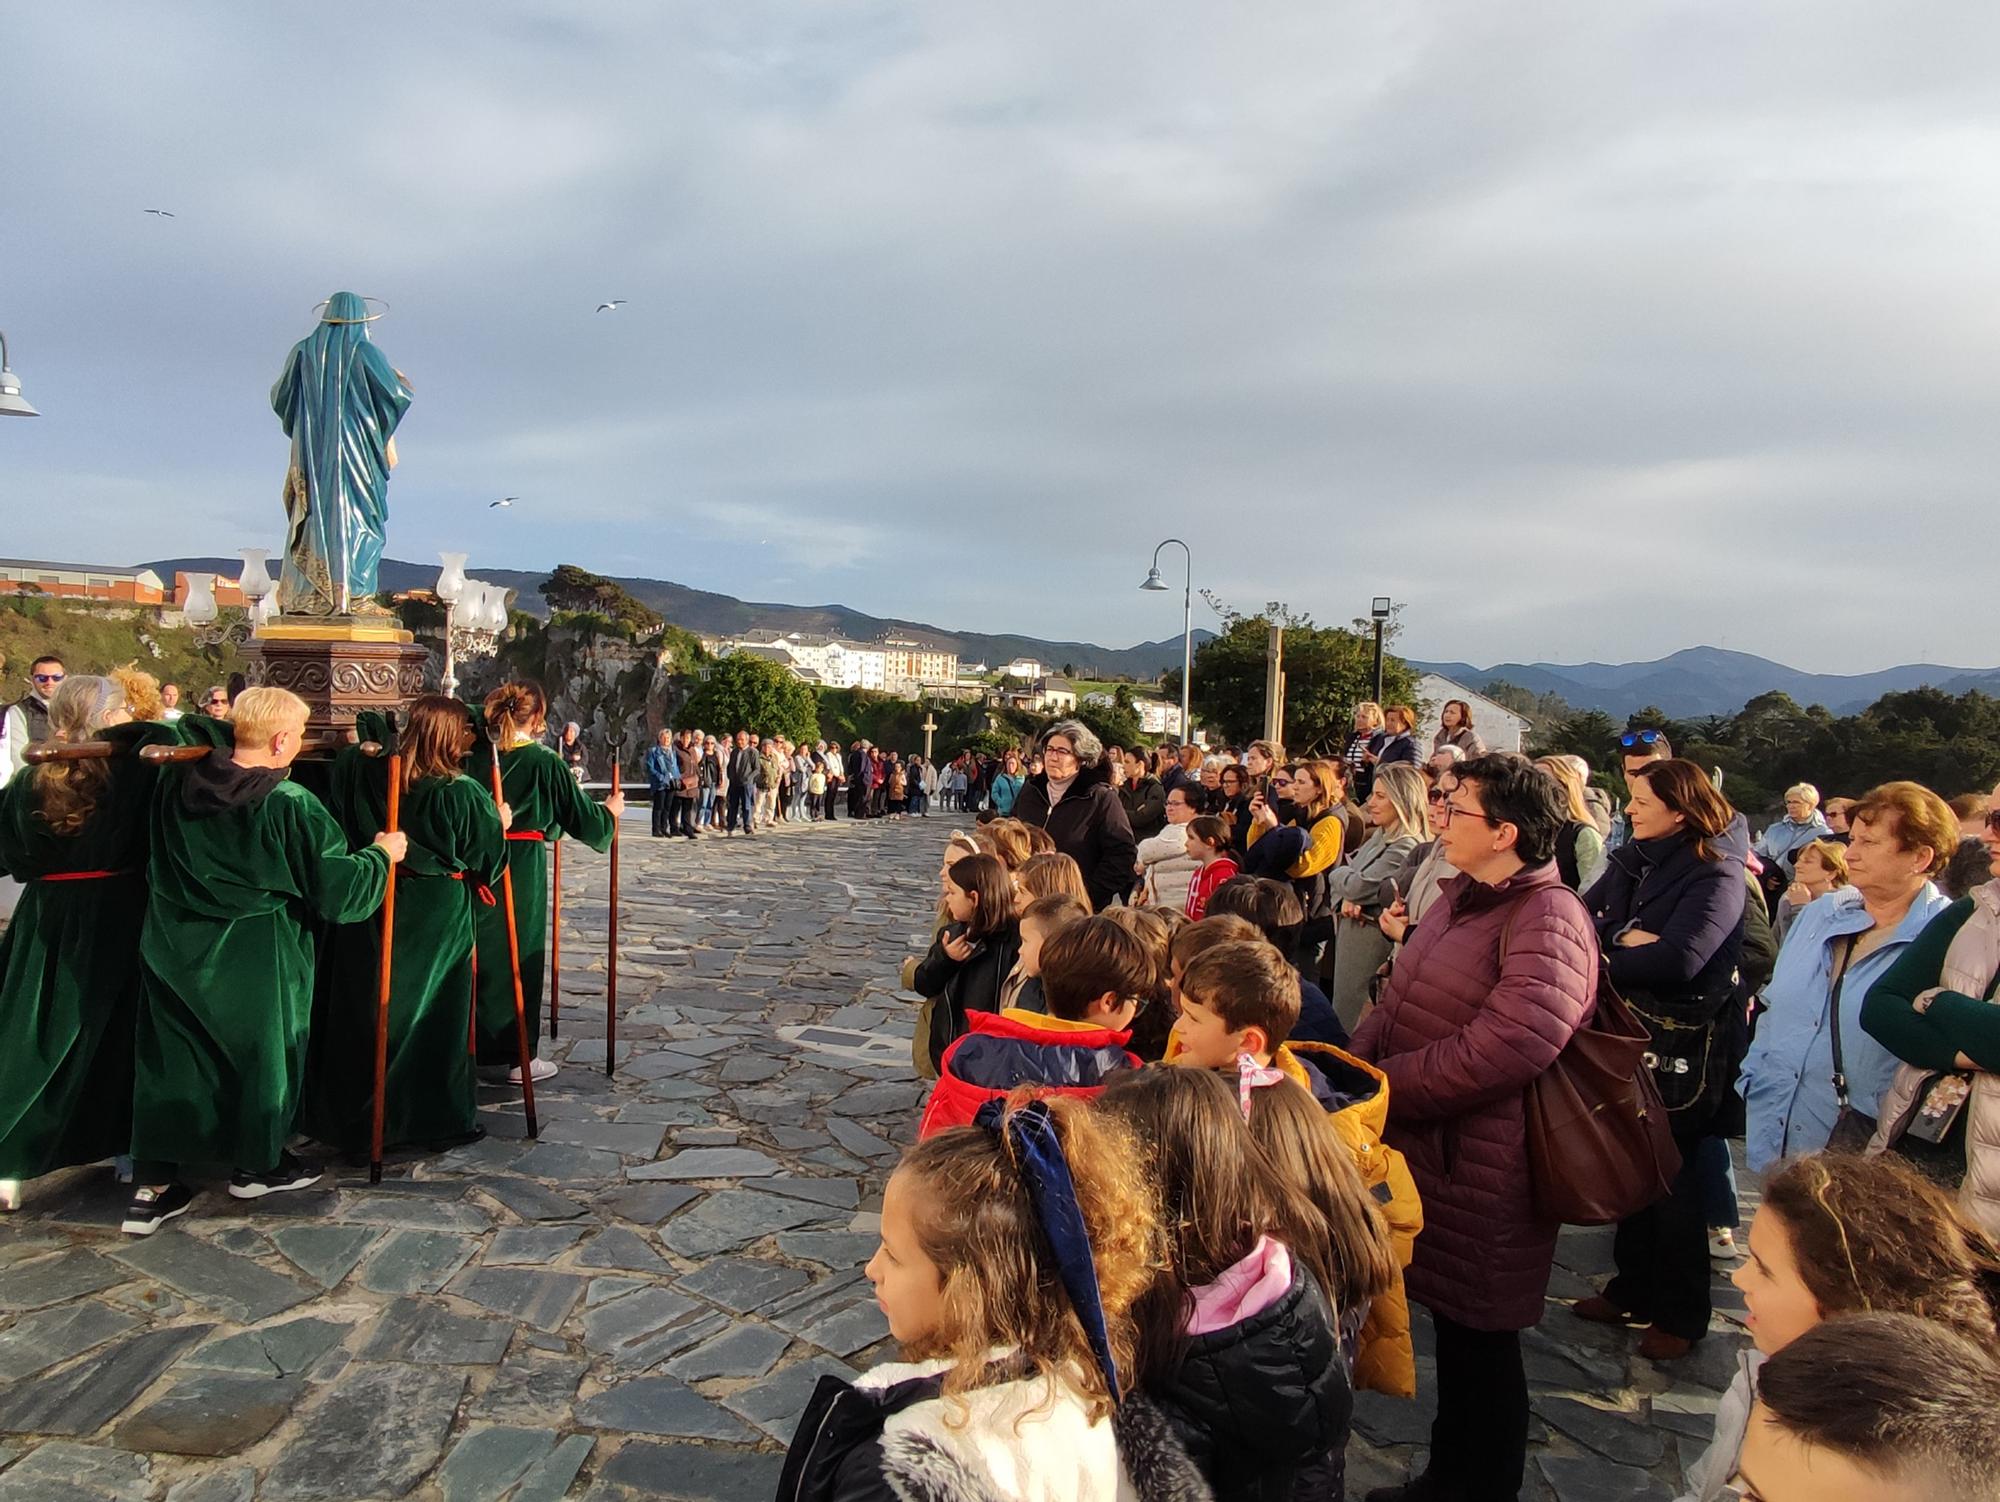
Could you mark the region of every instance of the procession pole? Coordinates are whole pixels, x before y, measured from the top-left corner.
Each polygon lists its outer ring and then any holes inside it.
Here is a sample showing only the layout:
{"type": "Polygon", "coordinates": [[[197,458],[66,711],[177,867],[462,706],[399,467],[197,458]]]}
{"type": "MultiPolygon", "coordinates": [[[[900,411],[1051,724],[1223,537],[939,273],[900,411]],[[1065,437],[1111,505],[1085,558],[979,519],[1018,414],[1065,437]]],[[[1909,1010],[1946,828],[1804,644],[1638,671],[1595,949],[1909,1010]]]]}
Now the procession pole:
{"type": "Polygon", "coordinates": [[[551,841],[552,881],[551,956],[549,1021],[549,1035],[552,1040],[559,1038],[559,1010],[561,946],[562,894],[562,840],[551,841]]]}
{"type": "MultiPolygon", "coordinates": [[[[620,856],[618,818],[614,813],[612,837],[609,854],[609,901],[606,1003],[607,1007],[606,1073],[609,1078],[615,1071],[618,934],[618,911],[620,856]]],[[[615,798],[620,794],[620,770],[614,758],[611,777],[611,794],[615,798]]]]}
{"type": "MultiPolygon", "coordinates": [[[[396,870],[393,861],[389,868],[382,906],[382,931],[375,1040],[369,1180],[372,1185],[381,1183],[385,1122],[385,1105],[396,882],[396,870]]],[[[388,759],[388,779],[386,833],[398,832],[401,773],[401,755],[392,753],[388,759]]]]}
{"type": "MultiPolygon", "coordinates": [[[[505,907],[519,1059],[522,1077],[524,1114],[529,1138],[539,1137],[532,1068],[533,1059],[525,1019],[525,1006],[521,975],[517,923],[510,861],[503,868],[503,899],[505,907]]],[[[498,742],[492,741],[491,784],[496,810],[504,805],[498,742]]]]}

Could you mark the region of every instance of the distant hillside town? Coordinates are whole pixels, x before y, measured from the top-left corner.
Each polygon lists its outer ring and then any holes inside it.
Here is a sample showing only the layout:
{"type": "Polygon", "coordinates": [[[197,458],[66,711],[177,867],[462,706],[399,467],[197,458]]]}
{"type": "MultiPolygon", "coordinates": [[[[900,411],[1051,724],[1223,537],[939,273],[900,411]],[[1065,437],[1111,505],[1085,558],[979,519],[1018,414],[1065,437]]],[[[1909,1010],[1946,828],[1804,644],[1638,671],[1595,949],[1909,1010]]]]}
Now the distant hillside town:
{"type": "Polygon", "coordinates": [[[1021,709],[1040,714],[1070,713],[1082,704],[1109,707],[1123,699],[1148,735],[1180,736],[1180,707],[1125,687],[1093,690],[1080,696],[1073,682],[1036,658],[1015,658],[996,670],[984,663],[962,663],[956,653],[936,645],[894,636],[870,643],[815,633],[754,629],[733,636],[702,636],[701,645],[714,656],[753,655],[783,666],[800,681],[817,688],[870,690],[912,700],[934,699],[1021,709]]]}

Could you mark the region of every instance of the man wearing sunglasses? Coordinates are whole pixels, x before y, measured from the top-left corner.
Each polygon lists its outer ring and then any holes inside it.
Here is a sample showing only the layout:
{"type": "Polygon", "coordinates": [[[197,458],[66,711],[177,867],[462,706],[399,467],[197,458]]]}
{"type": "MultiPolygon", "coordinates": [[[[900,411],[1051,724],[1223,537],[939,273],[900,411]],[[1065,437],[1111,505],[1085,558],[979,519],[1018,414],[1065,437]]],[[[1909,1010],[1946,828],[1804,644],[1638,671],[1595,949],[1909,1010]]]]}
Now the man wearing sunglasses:
{"type": "Polygon", "coordinates": [[[62,659],[52,656],[42,656],[33,661],[27,681],[29,692],[7,707],[4,717],[4,743],[0,745],[0,784],[4,784],[23,763],[23,755],[29,746],[47,739],[49,735],[48,704],[66,672],[62,659]]]}
{"type": "MultiPolygon", "coordinates": [[[[1654,761],[1670,759],[1674,754],[1667,736],[1656,728],[1644,727],[1629,729],[1621,735],[1619,741],[1623,771],[1629,785],[1631,777],[1654,761]]],[[[1629,821],[1620,805],[1611,814],[1611,829],[1604,842],[1606,855],[1630,839],[1629,821]]]]}

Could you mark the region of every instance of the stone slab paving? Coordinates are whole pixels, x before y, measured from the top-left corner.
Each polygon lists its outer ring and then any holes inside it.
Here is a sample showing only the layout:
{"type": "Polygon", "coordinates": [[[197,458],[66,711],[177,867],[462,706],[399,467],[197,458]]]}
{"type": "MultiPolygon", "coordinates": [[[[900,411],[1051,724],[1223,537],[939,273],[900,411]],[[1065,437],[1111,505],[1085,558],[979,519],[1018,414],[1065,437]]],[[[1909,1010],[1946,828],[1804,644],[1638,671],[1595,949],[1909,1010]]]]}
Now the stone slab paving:
{"type": "MultiPolygon", "coordinates": [[[[543,1049],[565,1067],[539,1090],[540,1140],[527,1141],[517,1086],[482,1084],[483,1141],[439,1155],[399,1159],[374,1188],[359,1165],[332,1163],[324,1188],[244,1205],[209,1187],[190,1216],[141,1243],[117,1235],[124,1192],[101,1167],[31,1184],[24,1209],[0,1224],[0,1502],[339,1502],[408,1497],[433,1502],[751,1501],[772,1495],[783,1442],[819,1377],[861,1371],[892,1352],[860,1267],[872,1252],[882,1183],[913,1130],[922,1089],[907,1067],[911,1007],[893,979],[902,955],[926,941],[945,820],[788,829],[753,840],[653,841],[637,813],[624,826],[616,1073],[605,1076],[606,860],[566,851],[560,1036],[543,1049]]],[[[1582,1325],[1564,1308],[1607,1269],[1609,1232],[1566,1233],[1547,1320],[1527,1341],[1537,1429],[1527,1496],[1564,1499],[1669,1497],[1701,1442],[1742,1340],[1731,1290],[1711,1339],[1671,1369],[1635,1360],[1629,1334],[1582,1325]]],[[[1430,1414],[1428,1332],[1419,1316],[1419,1400],[1358,1399],[1350,1490],[1398,1479],[1422,1461],[1430,1414]]]]}

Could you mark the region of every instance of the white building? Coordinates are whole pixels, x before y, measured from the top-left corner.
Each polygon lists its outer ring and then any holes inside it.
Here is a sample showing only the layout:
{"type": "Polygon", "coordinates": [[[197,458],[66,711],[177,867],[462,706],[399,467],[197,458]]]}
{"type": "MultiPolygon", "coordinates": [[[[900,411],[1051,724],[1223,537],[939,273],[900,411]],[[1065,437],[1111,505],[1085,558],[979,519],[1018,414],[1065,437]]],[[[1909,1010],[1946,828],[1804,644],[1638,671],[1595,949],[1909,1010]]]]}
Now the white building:
{"type": "MultiPolygon", "coordinates": [[[[1147,735],[1181,737],[1181,716],[1179,704],[1153,698],[1134,696],[1131,706],[1138,718],[1141,729],[1147,735]]],[[[1095,706],[1110,706],[1116,702],[1114,694],[1098,690],[1084,697],[1083,703],[1095,706]]]]}
{"type": "Polygon", "coordinates": [[[885,682],[887,691],[909,698],[918,698],[926,688],[955,684],[960,670],[956,653],[908,639],[888,638],[882,644],[885,660],[885,682]]]}
{"type": "Polygon", "coordinates": [[[1472,727],[1490,751],[1523,753],[1532,725],[1526,718],[1469,688],[1435,673],[1426,673],[1419,679],[1418,692],[1423,718],[1418,733],[1419,744],[1427,751],[1439,727],[1441,712],[1446,702],[1455,699],[1466,701],[1471,711],[1472,727]]]}
{"type": "Polygon", "coordinates": [[[1005,678],[1033,681],[1048,677],[1052,671],[1049,667],[1034,659],[1017,658],[1006,665],[1002,672],[1005,678]]]}

